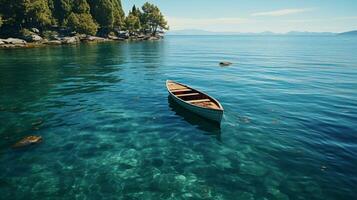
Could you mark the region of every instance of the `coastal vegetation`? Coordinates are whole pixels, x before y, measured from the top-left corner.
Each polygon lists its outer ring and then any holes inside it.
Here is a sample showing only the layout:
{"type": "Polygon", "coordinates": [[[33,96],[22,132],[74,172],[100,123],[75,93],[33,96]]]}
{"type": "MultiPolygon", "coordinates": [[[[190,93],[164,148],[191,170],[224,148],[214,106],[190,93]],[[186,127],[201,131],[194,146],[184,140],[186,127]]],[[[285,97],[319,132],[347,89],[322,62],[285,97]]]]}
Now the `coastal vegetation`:
{"type": "Polygon", "coordinates": [[[106,38],[122,40],[127,39],[147,38],[154,37],[158,38],[163,31],[168,29],[168,25],[163,14],[157,6],[147,2],[140,9],[134,5],[126,17],[120,0],[78,0],[74,1],[70,0],[0,0],[0,38],[14,37],[22,39],[28,42],[33,42],[45,40],[60,40],[60,37],[69,37],[78,36],[77,40],[81,40],[90,36],[98,36],[91,38],[106,38]]]}

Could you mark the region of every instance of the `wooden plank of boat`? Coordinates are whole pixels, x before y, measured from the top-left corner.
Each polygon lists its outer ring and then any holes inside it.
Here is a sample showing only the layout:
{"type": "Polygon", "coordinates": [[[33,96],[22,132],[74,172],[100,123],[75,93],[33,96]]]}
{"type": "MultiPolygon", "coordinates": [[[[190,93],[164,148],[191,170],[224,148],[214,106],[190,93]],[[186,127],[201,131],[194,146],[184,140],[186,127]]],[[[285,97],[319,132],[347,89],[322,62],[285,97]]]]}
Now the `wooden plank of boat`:
{"type": "Polygon", "coordinates": [[[220,103],[217,100],[202,92],[180,83],[169,80],[167,80],[166,83],[167,90],[176,102],[183,107],[201,116],[214,121],[220,123],[223,115],[224,110],[220,103]]]}
{"type": "Polygon", "coordinates": [[[199,95],[199,93],[187,93],[189,94],[184,94],[177,95],[175,96],[179,97],[192,96],[199,95]]]}
{"type": "Polygon", "coordinates": [[[176,90],[172,90],[172,92],[184,92],[193,91],[190,89],[174,89],[176,90]]]}

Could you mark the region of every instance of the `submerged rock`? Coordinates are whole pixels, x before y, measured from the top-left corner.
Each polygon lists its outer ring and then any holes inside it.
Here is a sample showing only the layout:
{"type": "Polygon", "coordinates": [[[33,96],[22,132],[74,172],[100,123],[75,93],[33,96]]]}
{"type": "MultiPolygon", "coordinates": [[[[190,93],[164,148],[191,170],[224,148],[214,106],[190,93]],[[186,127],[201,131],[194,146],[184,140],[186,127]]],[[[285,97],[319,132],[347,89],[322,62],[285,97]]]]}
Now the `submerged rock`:
{"type": "Polygon", "coordinates": [[[19,148],[29,146],[35,144],[41,143],[42,141],[42,137],[40,136],[28,136],[19,141],[14,145],[13,144],[13,148],[19,148]]]}
{"type": "Polygon", "coordinates": [[[289,197],[285,194],[283,193],[279,190],[275,188],[268,188],[268,193],[274,197],[274,199],[287,200],[289,200],[289,197]]]}
{"type": "Polygon", "coordinates": [[[32,126],[38,126],[42,124],[43,123],[43,119],[41,118],[38,119],[32,123],[32,126]]]}
{"type": "Polygon", "coordinates": [[[127,149],[120,152],[120,156],[118,160],[119,162],[119,163],[132,167],[136,167],[140,164],[138,158],[140,158],[140,154],[134,149],[127,149]]]}
{"type": "Polygon", "coordinates": [[[218,64],[221,66],[229,66],[233,64],[233,63],[225,61],[223,61],[218,64]]]}
{"type": "Polygon", "coordinates": [[[265,166],[260,165],[260,164],[249,161],[240,164],[240,172],[241,174],[245,174],[260,177],[266,175],[268,171],[265,166]]]}
{"type": "Polygon", "coordinates": [[[254,200],[254,195],[250,193],[246,192],[238,192],[240,193],[236,194],[236,198],[238,199],[253,200],[254,200]]]}
{"type": "Polygon", "coordinates": [[[186,177],[182,175],[172,174],[158,174],[158,175],[153,176],[152,187],[161,191],[174,191],[178,192],[182,191],[185,185],[186,179],[186,177]]]}

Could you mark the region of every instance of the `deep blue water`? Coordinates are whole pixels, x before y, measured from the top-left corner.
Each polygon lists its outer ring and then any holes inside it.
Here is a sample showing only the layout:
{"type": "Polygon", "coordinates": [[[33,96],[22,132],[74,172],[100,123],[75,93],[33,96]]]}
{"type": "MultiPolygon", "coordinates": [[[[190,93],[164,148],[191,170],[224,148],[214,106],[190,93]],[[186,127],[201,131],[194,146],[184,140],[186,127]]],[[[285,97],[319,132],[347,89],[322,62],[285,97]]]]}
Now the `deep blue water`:
{"type": "Polygon", "coordinates": [[[293,199],[347,199],[356,199],[357,192],[357,38],[333,36],[321,37],[184,36],[169,36],[158,42],[109,43],[29,49],[0,50],[0,199],[235,199],[293,199]],[[220,129],[209,122],[191,114],[169,101],[165,85],[166,79],[173,79],[195,87],[217,98],[226,110],[220,129]],[[15,142],[28,135],[39,135],[43,137],[43,143],[19,150],[10,148],[15,142]],[[224,68],[217,66],[223,60],[234,62],[232,66],[224,68]],[[42,125],[31,125],[38,121],[43,121],[42,125]]]}

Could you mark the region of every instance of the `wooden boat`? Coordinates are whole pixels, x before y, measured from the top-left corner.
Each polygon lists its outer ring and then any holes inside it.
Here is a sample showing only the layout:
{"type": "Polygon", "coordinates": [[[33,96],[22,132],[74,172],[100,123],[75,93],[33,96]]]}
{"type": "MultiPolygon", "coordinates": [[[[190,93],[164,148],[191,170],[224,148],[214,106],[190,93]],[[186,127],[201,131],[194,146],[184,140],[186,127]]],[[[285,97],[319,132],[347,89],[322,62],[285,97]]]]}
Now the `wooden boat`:
{"type": "Polygon", "coordinates": [[[192,111],[194,113],[203,117],[214,121],[220,123],[223,115],[224,110],[220,103],[215,99],[211,97],[204,93],[194,89],[186,85],[169,80],[167,80],[166,85],[167,89],[174,101],[180,105],[188,110],[192,111]]]}

